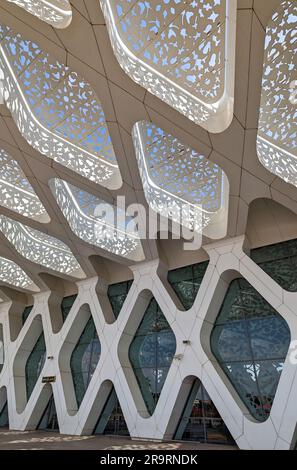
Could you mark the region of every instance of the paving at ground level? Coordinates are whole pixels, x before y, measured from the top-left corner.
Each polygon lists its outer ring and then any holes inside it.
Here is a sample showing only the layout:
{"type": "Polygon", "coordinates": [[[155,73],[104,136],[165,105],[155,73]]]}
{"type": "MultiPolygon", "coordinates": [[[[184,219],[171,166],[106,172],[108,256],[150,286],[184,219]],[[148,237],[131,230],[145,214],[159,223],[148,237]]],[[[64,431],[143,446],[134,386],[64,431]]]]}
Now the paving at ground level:
{"type": "Polygon", "coordinates": [[[225,450],[236,449],[231,446],[213,445],[188,442],[160,442],[138,441],[120,437],[110,436],[76,436],[62,435],[58,433],[34,431],[23,431],[25,432],[5,430],[0,430],[0,450],[132,450],[211,450],[225,450]]]}

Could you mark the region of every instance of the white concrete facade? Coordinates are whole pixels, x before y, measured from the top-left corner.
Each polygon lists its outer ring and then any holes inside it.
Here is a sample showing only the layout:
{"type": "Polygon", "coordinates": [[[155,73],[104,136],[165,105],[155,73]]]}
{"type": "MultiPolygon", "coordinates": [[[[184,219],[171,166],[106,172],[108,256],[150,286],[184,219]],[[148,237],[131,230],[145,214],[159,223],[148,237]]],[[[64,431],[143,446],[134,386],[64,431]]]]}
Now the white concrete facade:
{"type": "MultiPolygon", "coordinates": [[[[182,113],[167,100],[129,77],[114,54],[101,4],[114,3],[101,0],[69,0],[72,21],[61,28],[30,10],[26,10],[21,0],[0,0],[0,23],[38,45],[43,52],[81,76],[92,89],[104,111],[104,122],[116,160],[116,182],[110,185],[86,172],[86,152],[77,154],[71,167],[69,148],[62,152],[66,159],[57,159],[56,149],[48,150],[55,142],[47,129],[41,146],[40,127],[23,128],[20,109],[7,99],[0,103],[0,153],[13,161],[21,180],[32,187],[34,201],[32,212],[21,207],[22,198],[17,196],[15,169],[10,180],[0,171],[3,189],[10,182],[11,192],[0,195],[0,220],[11,220],[67,246],[81,268],[79,280],[72,272],[55,268],[60,267],[30,256],[34,253],[44,255],[45,248],[25,242],[21,250],[0,232],[0,412],[7,401],[10,428],[16,430],[36,429],[53,392],[60,434],[91,435],[112,388],[116,391],[131,437],[157,440],[172,439],[194,379],[199,378],[240,449],[289,449],[295,447],[297,439],[296,375],[297,293],[285,291],[249,257],[249,250],[297,238],[297,189],[293,179],[283,178],[284,168],[277,172],[259,161],[259,119],[263,94],[262,78],[265,55],[266,29],[276,11],[280,8],[281,0],[225,0],[236,13],[236,26],[232,34],[232,76],[229,82],[231,105],[223,124],[214,129],[182,113]],[[92,198],[114,205],[118,196],[125,196],[127,204],[140,203],[148,211],[149,205],[139,167],[133,129],[142,121],[160,128],[222,171],[227,181],[222,228],[213,234],[213,225],[203,232],[201,249],[190,252],[181,249],[182,240],[143,239],[139,244],[138,256],[125,256],[125,251],[95,243],[83,217],[78,231],[78,219],[71,203],[61,203],[52,190],[51,182],[64,183],[92,198]],[[291,333],[291,348],[288,352],[269,418],[261,423],[253,418],[217,362],[210,348],[211,332],[230,282],[240,276],[248,281],[287,323],[291,333]],[[176,338],[177,349],[154,413],[150,417],[129,359],[129,347],[152,296],[156,299],[176,338]],[[101,346],[100,360],[78,410],[70,364],[71,355],[89,319],[92,314],[101,346]],[[193,306],[185,312],[167,279],[167,271],[205,261],[208,256],[210,262],[193,306]],[[26,398],[26,362],[42,331],[45,337],[47,359],[28,402],[26,398]],[[119,317],[115,319],[107,294],[108,286],[134,277],[134,281],[121,310],[119,317]],[[78,295],[64,324],[60,305],[63,298],[77,291],[78,295]],[[22,328],[22,313],[25,307],[34,303],[33,309],[22,328]],[[41,383],[44,376],[56,376],[56,381],[50,385],[41,383]],[[47,217],[36,216],[36,200],[47,217]]],[[[12,99],[18,89],[3,65],[0,69],[0,93],[8,82],[12,99]]],[[[34,124],[29,105],[25,123],[34,124]]],[[[285,163],[296,179],[296,167],[285,163]]],[[[54,0],[51,4],[68,4],[68,0],[54,0]]],[[[287,125],[296,124],[288,112],[287,125]]],[[[38,5],[43,0],[34,0],[25,4],[38,5]]],[[[48,260],[53,261],[56,250],[48,254],[48,260]]],[[[291,151],[296,142],[295,136],[289,144],[291,151]]],[[[289,78],[294,82],[296,66],[289,78]]],[[[274,125],[277,132],[284,119],[274,125]]],[[[296,102],[289,106],[295,114],[296,102]]],[[[296,8],[297,0],[287,1],[296,8]]],[[[277,161],[265,153],[271,163],[277,161]]]]}
{"type": "Polygon", "coordinates": [[[60,432],[79,435],[92,433],[113,383],[130,433],[133,438],[157,439],[172,438],[188,393],[186,379],[196,377],[200,379],[240,449],[288,449],[294,445],[297,416],[296,402],[297,386],[296,366],[289,360],[291,351],[289,351],[281,377],[269,419],[263,423],[256,422],[250,415],[237,394],[212,355],[209,343],[210,333],[230,281],[237,277],[244,277],[286,321],[290,329],[292,342],[297,338],[296,293],[286,292],[256,265],[248,255],[248,248],[243,236],[205,246],[210,262],[193,307],[187,311],[183,311],[175,294],[166,279],[166,266],[158,260],[133,266],[134,281],[117,320],[113,321],[113,315],[106,293],[106,283],[98,277],[78,282],[78,296],[61,330],[57,305],[58,293],[48,291],[34,295],[34,307],[24,326],[19,333],[21,303],[16,301],[1,303],[0,320],[3,330],[4,353],[5,361],[0,377],[0,384],[2,404],[7,394],[10,428],[19,430],[34,429],[40,420],[51,394],[52,387],[58,417],[60,432]],[[154,414],[149,418],[127,354],[129,346],[152,294],[158,303],[176,337],[177,349],[154,414]],[[101,357],[79,410],[77,410],[70,367],[70,356],[91,314],[101,343],[101,357]],[[47,351],[47,360],[27,405],[26,400],[24,369],[26,360],[42,330],[44,331],[47,351]],[[42,384],[42,376],[57,376],[54,384],[42,384]],[[185,345],[184,340],[191,342],[185,345]]]}

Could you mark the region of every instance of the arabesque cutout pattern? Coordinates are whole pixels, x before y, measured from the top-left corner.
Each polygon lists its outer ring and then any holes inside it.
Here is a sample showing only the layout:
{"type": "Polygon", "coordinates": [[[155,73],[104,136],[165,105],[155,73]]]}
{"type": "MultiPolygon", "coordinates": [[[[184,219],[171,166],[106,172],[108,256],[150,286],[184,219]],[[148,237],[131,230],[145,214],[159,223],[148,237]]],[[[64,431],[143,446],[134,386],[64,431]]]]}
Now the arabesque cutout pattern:
{"type": "Polygon", "coordinates": [[[296,161],[297,155],[297,71],[296,37],[297,17],[297,3],[293,0],[283,0],[279,8],[274,14],[266,31],[264,65],[262,84],[262,95],[260,108],[259,127],[257,142],[257,150],[259,159],[264,166],[270,171],[291,184],[297,186],[297,165],[296,161]]]}
{"type": "Polygon", "coordinates": [[[70,4],[68,0],[7,0],[7,1],[15,4],[24,9],[29,13],[35,16],[44,21],[52,26],[60,29],[65,28],[69,25],[72,19],[72,12],[70,4]]]}
{"type": "Polygon", "coordinates": [[[5,283],[10,285],[28,290],[36,291],[40,291],[30,278],[14,261],[1,257],[0,258],[0,280],[5,283]]]}
{"type": "Polygon", "coordinates": [[[175,137],[165,132],[152,123],[143,121],[135,124],[133,128],[133,140],[145,196],[150,207],[155,211],[177,223],[180,223],[188,229],[201,233],[208,225],[216,225],[216,239],[220,235],[225,236],[228,210],[228,201],[229,187],[228,178],[219,166],[209,161],[206,156],[185,145],[175,137]]]}
{"type": "Polygon", "coordinates": [[[7,217],[0,214],[0,230],[14,247],[24,258],[58,272],[70,275],[79,278],[84,278],[85,276],[78,262],[72,253],[69,247],[60,240],[7,217]]]}
{"type": "Polygon", "coordinates": [[[12,210],[25,216],[41,222],[49,222],[49,217],[39,198],[36,194],[33,187],[29,182],[17,161],[12,158],[2,149],[0,149],[0,205],[12,210]]]}
{"type": "Polygon", "coordinates": [[[4,76],[2,82],[4,100],[12,115],[21,133],[32,147],[44,155],[91,180],[113,189],[121,186],[122,181],[105,119],[103,108],[91,86],[77,73],[53,58],[32,41],[28,40],[8,27],[0,24],[0,63],[4,76]]]}
{"type": "Polygon", "coordinates": [[[137,233],[136,226],[131,217],[128,221],[133,228],[127,228],[127,224],[125,220],[125,215],[123,211],[123,224],[116,223],[116,214],[120,209],[93,195],[65,181],[58,179],[53,179],[48,183],[58,204],[72,231],[80,238],[88,243],[99,247],[111,253],[136,261],[142,261],[144,257],[141,241],[137,233]],[[106,214],[106,220],[99,218],[106,214]]]}

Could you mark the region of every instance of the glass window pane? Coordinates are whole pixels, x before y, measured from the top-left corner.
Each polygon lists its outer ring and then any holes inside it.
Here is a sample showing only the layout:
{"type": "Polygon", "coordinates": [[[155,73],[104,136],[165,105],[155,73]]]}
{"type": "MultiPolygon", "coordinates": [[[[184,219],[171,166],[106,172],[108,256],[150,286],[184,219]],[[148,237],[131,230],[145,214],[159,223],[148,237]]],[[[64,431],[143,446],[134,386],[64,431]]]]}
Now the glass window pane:
{"type": "Polygon", "coordinates": [[[4,406],[0,412],[0,428],[8,427],[9,425],[8,408],[7,401],[4,406]]]}
{"type": "Polygon", "coordinates": [[[281,361],[272,361],[257,361],[255,367],[257,371],[257,378],[261,394],[261,398],[263,405],[263,410],[264,416],[268,417],[273,403],[273,401],[277,388],[284,363],[281,361]]]}
{"type": "Polygon", "coordinates": [[[24,310],[22,316],[22,318],[23,326],[25,322],[32,310],[33,306],[33,305],[31,306],[27,306],[24,310]]]}
{"type": "Polygon", "coordinates": [[[234,444],[232,437],[208,394],[198,379],[194,383],[191,390],[175,435],[175,439],[179,439],[192,441],[222,444],[234,444]]]}
{"type": "Polygon", "coordinates": [[[221,326],[216,326],[213,330],[212,334],[213,342],[213,352],[222,362],[247,360],[251,358],[251,352],[249,339],[247,333],[247,329],[244,321],[238,321],[230,323],[221,326]]]}
{"type": "Polygon", "coordinates": [[[124,302],[130,289],[132,285],[133,280],[128,280],[130,281],[127,281],[115,284],[109,285],[107,294],[110,302],[115,318],[117,318],[120,312],[124,302]]]}
{"type": "Polygon", "coordinates": [[[239,395],[253,416],[260,421],[264,421],[269,415],[279,380],[282,367],[273,365],[275,360],[282,364],[285,360],[290,343],[290,331],[286,322],[268,302],[244,279],[236,279],[230,285],[212,331],[211,338],[211,348],[220,365],[230,380],[239,395]],[[270,393],[263,393],[261,388],[265,382],[265,387],[271,386],[270,393]],[[233,312],[240,312],[238,316],[233,312]],[[236,321],[238,317],[241,321],[236,321]]]}
{"type": "Polygon", "coordinates": [[[155,299],[152,299],[148,306],[132,342],[129,349],[129,358],[149,413],[153,413],[166,378],[174,355],[176,350],[176,339],[165,317],[161,311],[155,299]]]}
{"type": "Polygon", "coordinates": [[[91,316],[86,325],[71,355],[70,364],[74,388],[78,406],[80,406],[90,381],[100,359],[101,351],[101,346],[92,316],[91,316]]]}
{"type": "Polygon", "coordinates": [[[265,359],[269,357],[274,358],[285,358],[290,344],[290,332],[288,327],[281,317],[271,316],[273,317],[247,321],[251,340],[251,344],[253,355],[255,359],[265,359]]]}
{"type": "Polygon", "coordinates": [[[208,261],[200,263],[194,265],[188,266],[173,270],[168,272],[168,280],[186,310],[192,307],[196,297],[206,271],[208,265],[208,261]]]}
{"type": "Polygon", "coordinates": [[[27,360],[25,368],[26,384],[27,400],[29,400],[33,390],[42,370],[46,357],[46,349],[44,336],[43,332],[38,339],[32,351],[27,360]]]}
{"type": "Polygon", "coordinates": [[[73,304],[76,299],[77,295],[73,295],[71,296],[70,296],[63,298],[61,305],[62,317],[63,317],[63,321],[64,323],[71,309],[73,304]]]}
{"type": "Polygon", "coordinates": [[[297,292],[297,239],[280,243],[251,250],[251,257],[255,263],[256,263],[273,279],[284,289],[293,292],[297,292]]]}

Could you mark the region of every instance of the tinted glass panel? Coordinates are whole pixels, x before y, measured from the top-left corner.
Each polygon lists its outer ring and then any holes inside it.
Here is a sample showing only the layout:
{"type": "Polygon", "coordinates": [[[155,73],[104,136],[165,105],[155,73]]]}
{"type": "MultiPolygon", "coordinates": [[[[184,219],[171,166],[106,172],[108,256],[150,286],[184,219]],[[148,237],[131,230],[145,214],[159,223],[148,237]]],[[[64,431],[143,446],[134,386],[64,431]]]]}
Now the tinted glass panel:
{"type": "Polygon", "coordinates": [[[5,404],[1,411],[0,412],[0,428],[9,427],[8,409],[8,406],[6,402],[5,404]]]}
{"type": "Polygon", "coordinates": [[[204,262],[181,268],[173,270],[168,272],[168,280],[181,302],[185,309],[191,308],[194,302],[201,284],[209,262],[204,262]]]}
{"type": "Polygon", "coordinates": [[[287,324],[272,306],[266,302],[256,290],[245,279],[236,279],[230,285],[213,329],[211,337],[211,345],[213,353],[241,398],[253,416],[260,421],[264,421],[268,418],[290,343],[290,332],[287,324]]]}
{"type": "Polygon", "coordinates": [[[251,258],[273,279],[284,289],[293,292],[297,292],[297,239],[251,250],[251,258]]]}
{"type": "Polygon", "coordinates": [[[101,350],[101,345],[96,330],[94,322],[91,316],[72,354],[70,362],[76,398],[78,406],[80,406],[90,381],[92,377],[100,358],[101,350]]]}
{"type": "Polygon", "coordinates": [[[229,432],[216,408],[210,398],[200,381],[196,380],[189,395],[189,397],[175,435],[175,439],[182,440],[196,441],[205,443],[228,444],[234,444],[234,440],[229,432]]]}
{"type": "Polygon", "coordinates": [[[39,424],[38,429],[42,430],[46,430],[59,431],[59,427],[58,423],[56,410],[54,400],[52,395],[51,397],[45,411],[43,416],[39,424]]]}
{"type": "Polygon", "coordinates": [[[33,305],[31,306],[27,306],[24,310],[22,316],[22,318],[23,326],[24,324],[32,310],[33,306],[33,305]]]}
{"type": "Polygon", "coordinates": [[[103,411],[94,430],[94,434],[102,434],[117,435],[128,436],[130,435],[127,427],[126,422],[117,397],[116,393],[113,388],[107,400],[103,411]]]}
{"type": "Polygon", "coordinates": [[[130,280],[124,282],[113,284],[108,287],[108,291],[107,294],[112,307],[113,312],[115,316],[115,318],[118,318],[118,316],[129,291],[133,282],[134,281],[130,280]]]}
{"type": "Polygon", "coordinates": [[[25,370],[26,381],[27,401],[30,397],[44,365],[46,357],[46,348],[45,344],[44,333],[42,333],[38,339],[26,363],[25,370]]]}
{"type": "Polygon", "coordinates": [[[175,353],[176,347],[176,342],[174,334],[155,299],[152,299],[145,313],[129,349],[129,357],[147,408],[151,415],[154,411],[157,403],[172,361],[172,358],[175,353]]]}
{"type": "Polygon", "coordinates": [[[77,297],[77,294],[74,295],[65,297],[65,299],[64,297],[61,304],[62,318],[63,316],[63,321],[64,323],[71,309],[73,304],[77,297]]]}

